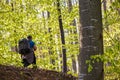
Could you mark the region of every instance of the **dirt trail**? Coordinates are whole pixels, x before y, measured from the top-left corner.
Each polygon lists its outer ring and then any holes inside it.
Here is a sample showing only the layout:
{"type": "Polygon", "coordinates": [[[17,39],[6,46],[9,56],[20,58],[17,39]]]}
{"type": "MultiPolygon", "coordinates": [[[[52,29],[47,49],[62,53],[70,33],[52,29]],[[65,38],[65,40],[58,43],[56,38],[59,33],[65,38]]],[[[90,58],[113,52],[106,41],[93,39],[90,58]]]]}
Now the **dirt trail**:
{"type": "Polygon", "coordinates": [[[28,69],[22,68],[18,67],[20,68],[11,66],[6,66],[0,65],[0,80],[78,80],[76,78],[70,75],[65,74],[58,72],[50,70],[38,69],[28,69]]]}

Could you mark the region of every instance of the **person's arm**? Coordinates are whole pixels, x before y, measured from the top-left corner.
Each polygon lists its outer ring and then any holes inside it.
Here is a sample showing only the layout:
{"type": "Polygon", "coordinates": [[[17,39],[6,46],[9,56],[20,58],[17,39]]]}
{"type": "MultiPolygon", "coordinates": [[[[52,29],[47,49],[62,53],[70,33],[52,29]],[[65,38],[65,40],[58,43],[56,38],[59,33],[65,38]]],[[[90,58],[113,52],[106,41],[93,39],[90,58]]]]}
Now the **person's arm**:
{"type": "Polygon", "coordinates": [[[32,47],[35,52],[37,50],[37,46],[36,46],[35,42],[32,41],[32,47]]]}
{"type": "Polygon", "coordinates": [[[33,46],[34,51],[38,50],[37,49],[36,45],[33,46]]]}

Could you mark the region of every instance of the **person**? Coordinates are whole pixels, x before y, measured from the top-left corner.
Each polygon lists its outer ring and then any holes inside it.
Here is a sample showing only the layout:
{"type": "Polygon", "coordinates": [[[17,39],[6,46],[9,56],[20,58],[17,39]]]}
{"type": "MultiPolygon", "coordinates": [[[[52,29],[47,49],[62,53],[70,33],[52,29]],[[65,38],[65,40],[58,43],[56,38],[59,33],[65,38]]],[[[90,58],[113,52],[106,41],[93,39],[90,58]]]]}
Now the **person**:
{"type": "Polygon", "coordinates": [[[32,40],[32,36],[30,35],[28,36],[27,37],[30,47],[31,51],[30,53],[25,55],[21,55],[22,57],[23,62],[22,62],[24,66],[25,67],[30,66],[28,65],[33,64],[33,68],[37,68],[36,63],[36,59],[34,51],[36,51],[37,48],[34,41],[32,40]]]}

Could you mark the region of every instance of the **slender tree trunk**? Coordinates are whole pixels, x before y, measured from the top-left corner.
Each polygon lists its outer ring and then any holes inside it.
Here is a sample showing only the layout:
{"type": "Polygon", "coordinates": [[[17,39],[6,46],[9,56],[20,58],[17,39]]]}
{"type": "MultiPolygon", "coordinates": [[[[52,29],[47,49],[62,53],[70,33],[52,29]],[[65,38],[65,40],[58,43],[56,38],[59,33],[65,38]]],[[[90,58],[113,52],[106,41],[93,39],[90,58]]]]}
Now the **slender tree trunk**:
{"type": "MultiPolygon", "coordinates": [[[[119,16],[120,14],[120,7],[118,7],[117,9],[119,16]]],[[[117,0],[118,6],[120,4],[120,0],[117,0]]]]}
{"type": "Polygon", "coordinates": [[[114,0],[110,0],[110,3],[114,2],[112,1],[114,0]]]}
{"type": "Polygon", "coordinates": [[[68,11],[71,12],[72,8],[72,4],[71,0],[68,0],[68,11]]]}
{"type": "Polygon", "coordinates": [[[67,65],[66,52],[66,48],[64,47],[65,43],[64,31],[63,26],[61,12],[60,6],[60,2],[61,1],[57,0],[57,5],[58,15],[59,13],[58,17],[59,25],[61,37],[62,47],[62,52],[63,56],[62,54],[63,64],[63,72],[66,73],[67,71],[67,65]]]}
{"type": "MultiPolygon", "coordinates": [[[[55,59],[54,59],[50,56],[53,56],[53,52],[54,53],[52,49],[53,47],[51,44],[53,40],[52,37],[53,39],[53,35],[50,33],[52,33],[52,29],[48,26],[48,33],[50,34],[49,41],[50,47],[49,45],[48,50],[50,57],[50,64],[55,65],[55,59]]],[[[49,19],[50,17],[50,12],[47,11],[47,15],[46,18],[49,19]]]]}
{"type": "MultiPolygon", "coordinates": [[[[72,68],[75,73],[77,72],[77,67],[76,56],[75,55],[71,55],[72,59],[71,57],[72,61],[72,68]]],[[[73,29],[69,31],[71,35],[72,34],[77,34],[77,31],[76,20],[75,19],[71,22],[73,23],[69,25],[71,25],[75,27],[76,27],[76,30],[73,29]]],[[[72,1],[70,0],[67,1],[68,5],[68,12],[71,13],[73,6],[72,5],[72,1]]],[[[71,44],[76,44],[77,42],[76,41],[72,41],[72,42],[69,43],[71,44]]],[[[73,40],[74,39],[77,37],[73,36],[73,40]]]]}
{"type": "Polygon", "coordinates": [[[53,48],[51,44],[52,40],[53,42],[52,37],[53,37],[51,33],[51,28],[48,28],[48,31],[50,35],[49,43],[50,45],[48,48],[49,53],[50,57],[50,63],[53,65],[55,65],[55,59],[54,59],[50,56],[53,56],[53,52],[54,53],[52,49],[53,48]]]}
{"type": "Polygon", "coordinates": [[[73,54],[72,59],[72,64],[73,72],[77,73],[77,68],[76,63],[77,65],[76,61],[77,63],[76,58],[73,54]]]}
{"type": "Polygon", "coordinates": [[[89,65],[86,62],[87,60],[92,61],[91,56],[98,55],[102,55],[103,53],[103,44],[102,23],[101,6],[101,1],[99,0],[79,0],[80,18],[81,25],[80,29],[81,27],[80,36],[80,46],[79,63],[79,79],[77,80],[104,80],[103,73],[104,72],[103,69],[103,63],[101,60],[99,61],[100,62],[94,61],[94,63],[91,62],[92,67],[92,71],[90,72],[88,72],[89,65]]]}
{"type": "Polygon", "coordinates": [[[103,7],[105,13],[107,9],[107,1],[105,0],[103,2],[103,7]]]}
{"type": "Polygon", "coordinates": [[[10,2],[10,0],[6,0],[6,3],[9,4],[10,2]]]}

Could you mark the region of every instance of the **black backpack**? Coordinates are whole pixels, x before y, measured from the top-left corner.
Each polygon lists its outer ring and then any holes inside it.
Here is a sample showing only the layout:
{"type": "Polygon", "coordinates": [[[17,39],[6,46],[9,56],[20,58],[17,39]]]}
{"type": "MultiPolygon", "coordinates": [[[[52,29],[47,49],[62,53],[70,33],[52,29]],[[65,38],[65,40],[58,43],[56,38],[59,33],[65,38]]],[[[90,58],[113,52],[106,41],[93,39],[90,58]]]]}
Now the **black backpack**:
{"type": "Polygon", "coordinates": [[[25,55],[30,53],[31,51],[30,45],[28,40],[26,38],[22,38],[24,39],[19,40],[18,47],[19,54],[21,54],[25,55]]]}

